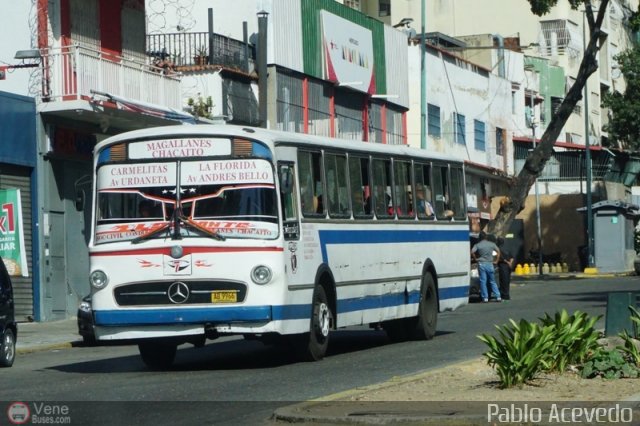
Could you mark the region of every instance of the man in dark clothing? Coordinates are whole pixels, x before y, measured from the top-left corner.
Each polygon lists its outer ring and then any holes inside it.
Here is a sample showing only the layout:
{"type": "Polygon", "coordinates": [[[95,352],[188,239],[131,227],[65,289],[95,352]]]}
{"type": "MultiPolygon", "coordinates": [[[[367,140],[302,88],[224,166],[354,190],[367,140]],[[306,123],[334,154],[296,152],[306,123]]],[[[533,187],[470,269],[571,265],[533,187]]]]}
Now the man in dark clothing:
{"type": "Polygon", "coordinates": [[[495,279],[494,263],[500,259],[500,251],[497,245],[488,239],[485,232],[480,232],[479,237],[479,242],[472,247],[471,254],[472,258],[478,262],[478,270],[479,276],[481,297],[483,302],[488,302],[489,298],[487,287],[487,280],[491,287],[491,291],[496,297],[496,302],[502,301],[500,292],[495,279]]]}
{"type": "Polygon", "coordinates": [[[500,259],[498,263],[499,287],[502,299],[505,300],[510,300],[510,282],[514,259],[510,252],[507,251],[504,247],[504,238],[498,236],[497,245],[500,250],[500,259]]]}

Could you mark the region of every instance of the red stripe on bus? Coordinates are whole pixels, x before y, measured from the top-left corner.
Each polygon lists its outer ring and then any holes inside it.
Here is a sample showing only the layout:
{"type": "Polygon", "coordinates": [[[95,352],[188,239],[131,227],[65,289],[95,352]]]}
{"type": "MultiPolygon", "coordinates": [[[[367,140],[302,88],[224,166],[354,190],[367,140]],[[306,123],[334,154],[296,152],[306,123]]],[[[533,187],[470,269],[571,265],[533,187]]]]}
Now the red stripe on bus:
{"type": "MultiPolygon", "coordinates": [[[[285,250],[281,247],[183,247],[183,255],[199,253],[220,253],[243,252],[268,252],[266,251],[281,252],[285,250]]],[[[171,248],[167,247],[168,248],[155,248],[132,250],[125,250],[101,252],[96,252],[90,253],[90,256],[133,256],[146,255],[161,254],[170,255],[171,248]]]]}

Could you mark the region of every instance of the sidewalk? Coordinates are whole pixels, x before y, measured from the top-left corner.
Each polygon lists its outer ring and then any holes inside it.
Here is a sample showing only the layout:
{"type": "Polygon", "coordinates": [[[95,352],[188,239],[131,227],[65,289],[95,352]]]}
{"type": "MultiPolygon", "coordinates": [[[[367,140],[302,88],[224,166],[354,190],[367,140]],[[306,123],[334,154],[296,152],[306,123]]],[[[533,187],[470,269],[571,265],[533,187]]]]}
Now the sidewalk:
{"type": "Polygon", "coordinates": [[[73,345],[82,342],[82,338],[78,333],[77,318],[73,318],[63,320],[47,322],[18,322],[18,333],[16,345],[16,352],[17,354],[54,349],[69,348],[73,345]]]}

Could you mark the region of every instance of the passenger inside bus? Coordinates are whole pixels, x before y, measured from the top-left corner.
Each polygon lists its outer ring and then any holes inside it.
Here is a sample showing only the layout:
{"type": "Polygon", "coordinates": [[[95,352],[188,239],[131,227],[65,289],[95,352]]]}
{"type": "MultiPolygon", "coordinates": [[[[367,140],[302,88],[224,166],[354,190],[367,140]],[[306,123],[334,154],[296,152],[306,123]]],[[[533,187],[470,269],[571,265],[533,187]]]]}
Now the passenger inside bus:
{"type": "Polygon", "coordinates": [[[416,192],[418,212],[419,217],[435,218],[435,216],[433,207],[428,199],[426,193],[430,194],[430,190],[426,187],[421,184],[416,184],[416,192]]]}

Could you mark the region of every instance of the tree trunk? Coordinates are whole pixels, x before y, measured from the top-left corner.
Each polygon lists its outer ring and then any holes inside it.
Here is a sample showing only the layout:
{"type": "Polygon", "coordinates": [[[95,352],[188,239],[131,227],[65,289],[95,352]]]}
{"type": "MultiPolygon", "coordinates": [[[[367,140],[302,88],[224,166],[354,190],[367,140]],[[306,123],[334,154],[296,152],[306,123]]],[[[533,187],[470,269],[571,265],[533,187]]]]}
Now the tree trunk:
{"type": "MultiPolygon", "coordinates": [[[[603,41],[599,39],[603,35],[600,29],[609,0],[603,0],[599,7],[597,19],[595,21],[590,5],[590,1],[585,1],[587,20],[589,24],[590,33],[589,43],[584,54],[575,82],[570,89],[559,108],[553,116],[538,145],[527,157],[523,168],[510,184],[508,196],[501,205],[500,209],[494,220],[488,224],[487,232],[503,237],[507,232],[511,223],[515,217],[523,208],[527,196],[536,179],[541,173],[553,153],[553,147],[560,133],[581,97],[589,76],[599,68],[596,57],[603,41]]],[[[590,113],[584,109],[585,114],[590,113]]]]}

